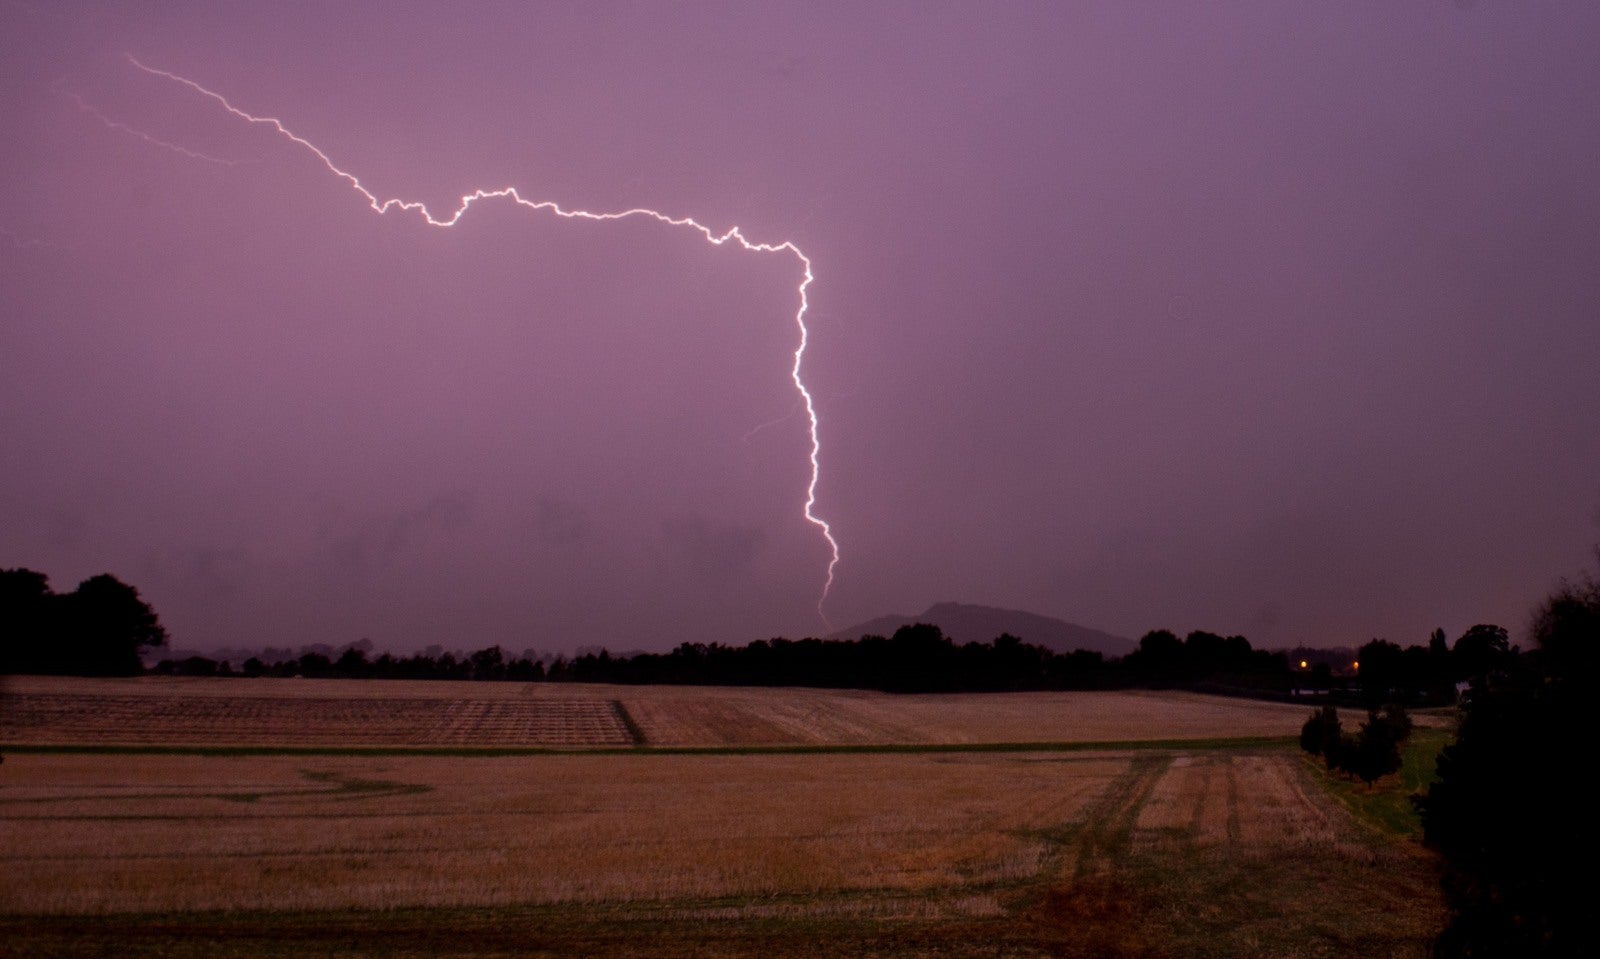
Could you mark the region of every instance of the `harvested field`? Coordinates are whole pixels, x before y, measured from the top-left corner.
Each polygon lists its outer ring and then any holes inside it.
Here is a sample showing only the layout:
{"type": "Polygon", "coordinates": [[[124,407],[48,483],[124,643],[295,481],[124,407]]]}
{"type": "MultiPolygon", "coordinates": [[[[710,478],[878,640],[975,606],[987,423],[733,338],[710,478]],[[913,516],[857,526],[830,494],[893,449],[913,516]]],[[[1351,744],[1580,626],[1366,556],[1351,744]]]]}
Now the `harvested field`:
{"type": "MultiPolygon", "coordinates": [[[[1368,829],[1321,789],[1321,773],[1290,746],[1230,745],[1218,739],[1297,732],[1304,708],[1175,694],[1027,694],[1011,696],[901,697],[852,692],[294,681],[155,682],[30,680],[12,685],[12,699],[73,696],[137,702],[118,718],[213,746],[205,753],[73,751],[67,734],[117,737],[113,725],[75,726],[39,707],[31,727],[7,716],[7,740],[25,727],[40,739],[0,764],[0,955],[158,956],[816,956],[1420,956],[1442,913],[1431,859],[1416,847],[1368,829]],[[470,693],[473,717],[514,715],[503,706],[595,717],[592,730],[569,738],[619,736],[595,705],[613,703],[648,739],[722,748],[696,754],[635,748],[500,755],[361,752],[379,726],[388,743],[487,742],[486,723],[451,741],[448,692],[470,693]],[[251,734],[276,742],[359,747],[318,752],[228,753],[251,734]],[[850,745],[852,753],[763,752],[750,745],[850,745]],[[983,744],[1023,741],[1066,744],[998,752],[983,744]],[[957,751],[890,752],[906,742],[957,751]],[[261,734],[263,716],[289,727],[261,734]]],[[[530,741],[543,734],[525,726],[495,741],[530,741]]]]}
{"type": "Polygon", "coordinates": [[[1275,756],[1222,754],[1177,757],[1143,803],[1134,830],[1137,849],[1178,846],[1203,847],[1222,844],[1289,849],[1334,844],[1337,833],[1328,816],[1307,793],[1299,769],[1275,756]]]}
{"type": "Polygon", "coordinates": [[[957,892],[993,912],[992,886],[1034,877],[1046,859],[1047,843],[1029,832],[1065,822],[1126,767],[1126,758],[1103,756],[1045,763],[1007,756],[522,756],[475,759],[455,757],[248,757],[21,754],[6,759],[0,817],[10,838],[0,856],[0,900],[28,913],[262,908],[277,909],[639,901],[832,894],[957,892]]]}
{"type": "Polygon", "coordinates": [[[20,743],[84,743],[137,745],[348,746],[625,746],[638,744],[619,703],[613,700],[496,700],[383,697],[357,698],[182,696],[19,694],[7,697],[0,725],[0,739],[20,743]]]}
{"type": "Polygon", "coordinates": [[[1006,754],[389,756],[207,756],[25,753],[7,757],[0,799],[0,933],[51,954],[215,954],[185,944],[223,929],[250,945],[238,955],[359,955],[351,937],[426,921],[430,947],[375,938],[372,955],[812,955],[856,946],[877,955],[1014,955],[1415,956],[1438,922],[1438,896],[1430,863],[1413,849],[1385,844],[1316,790],[1306,764],[1290,751],[1230,753],[1209,750],[1006,754]],[[412,918],[376,918],[422,907],[412,918]]]}
{"type": "Polygon", "coordinates": [[[0,702],[0,743],[16,744],[551,747],[666,746],[847,746],[1118,742],[1297,735],[1308,711],[1305,706],[1183,693],[1135,691],[928,695],[902,695],[846,690],[599,686],[586,684],[242,679],[176,679],[88,680],[25,677],[12,680],[0,702]]]}

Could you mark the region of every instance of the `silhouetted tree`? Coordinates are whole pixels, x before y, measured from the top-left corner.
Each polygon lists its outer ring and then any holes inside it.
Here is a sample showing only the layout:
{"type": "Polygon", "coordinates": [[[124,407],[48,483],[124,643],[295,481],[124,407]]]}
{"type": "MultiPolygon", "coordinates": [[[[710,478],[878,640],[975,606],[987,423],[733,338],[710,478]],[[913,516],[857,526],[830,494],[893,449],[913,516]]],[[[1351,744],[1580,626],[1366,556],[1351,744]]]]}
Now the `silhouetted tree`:
{"type": "Polygon", "coordinates": [[[1389,728],[1396,743],[1404,743],[1409,739],[1413,729],[1413,722],[1405,707],[1397,703],[1390,703],[1385,705],[1380,718],[1389,728]]]}
{"type": "Polygon", "coordinates": [[[1428,650],[1430,655],[1447,657],[1450,651],[1446,631],[1441,627],[1434,630],[1430,635],[1428,650]]]}
{"type": "Polygon", "coordinates": [[[58,643],[69,654],[73,673],[83,675],[123,676],[137,675],[143,671],[141,653],[144,648],[164,645],[167,635],[154,611],[141,599],[137,590],[109,574],[101,574],[83,581],[73,592],[62,597],[58,643]]]}
{"type": "Polygon", "coordinates": [[[1373,711],[1361,726],[1353,740],[1340,750],[1339,768],[1357,777],[1370,787],[1378,779],[1399,769],[1402,763],[1394,727],[1381,715],[1373,711]]]}
{"type": "Polygon", "coordinates": [[[474,652],[469,658],[471,666],[472,678],[478,680],[499,680],[505,678],[506,667],[502,650],[498,645],[474,652]]]}
{"type": "Polygon", "coordinates": [[[0,627],[4,627],[0,645],[0,662],[6,672],[93,675],[135,675],[143,671],[141,655],[143,648],[163,645],[167,635],[154,611],[140,597],[137,590],[106,573],[84,580],[71,594],[53,594],[44,575],[27,569],[0,570],[0,627]]]}
{"type": "Polygon", "coordinates": [[[217,676],[220,670],[218,662],[207,657],[197,655],[188,657],[175,663],[170,660],[165,660],[157,667],[171,665],[171,674],[183,676],[217,676]]]}
{"type": "Polygon", "coordinates": [[[1472,627],[1456,640],[1453,651],[1455,681],[1469,681],[1494,669],[1510,654],[1509,634],[1506,629],[1497,625],[1481,624],[1472,627]]]}
{"type": "Polygon", "coordinates": [[[1422,688],[1426,691],[1428,702],[1434,704],[1453,704],[1456,699],[1455,685],[1457,681],[1453,655],[1444,630],[1438,627],[1431,634],[1426,652],[1422,688]]]}
{"type": "Polygon", "coordinates": [[[336,661],[332,664],[331,673],[346,678],[366,678],[370,673],[370,665],[366,657],[364,649],[354,646],[344,650],[336,661]]]}
{"type": "Polygon", "coordinates": [[[513,681],[530,682],[542,681],[546,679],[546,674],[544,666],[539,660],[524,656],[516,659],[507,665],[506,678],[513,681]]]}
{"type": "Polygon", "coordinates": [[[1363,701],[1371,708],[1375,708],[1401,692],[1403,675],[1403,652],[1398,645],[1387,640],[1374,639],[1361,647],[1358,653],[1360,687],[1363,701]]]}
{"type": "Polygon", "coordinates": [[[1333,686],[1333,677],[1331,665],[1323,661],[1313,665],[1309,672],[1309,688],[1315,692],[1326,692],[1333,686]]]}
{"type": "Polygon", "coordinates": [[[1435,954],[1443,959],[1474,957],[1555,957],[1600,955],[1600,932],[1592,919],[1593,897],[1589,881],[1600,839],[1584,747],[1600,737],[1600,715],[1592,706],[1595,669],[1600,653],[1600,580],[1561,585],[1537,610],[1531,634],[1535,649],[1524,655],[1506,647],[1496,633],[1472,630],[1465,657],[1478,670],[1463,701],[1456,740],[1440,754],[1437,780],[1418,802],[1426,842],[1440,852],[1443,862],[1442,884],[1453,917],[1435,942],[1435,954]],[[1475,659],[1474,644],[1488,655],[1475,659]]]}
{"type": "Polygon", "coordinates": [[[1163,685],[1175,682],[1182,676],[1185,662],[1185,648],[1183,642],[1172,631],[1161,629],[1148,632],[1140,639],[1137,649],[1125,658],[1125,664],[1131,672],[1154,684],[1163,685]]]}
{"type": "Polygon", "coordinates": [[[1349,754],[1354,745],[1354,738],[1342,732],[1325,741],[1323,745],[1322,753],[1325,766],[1329,771],[1348,771],[1349,754]]]}
{"type": "Polygon", "coordinates": [[[1341,726],[1335,706],[1327,705],[1315,710],[1303,726],[1300,735],[1301,749],[1313,755],[1323,755],[1331,746],[1336,747],[1342,735],[1341,726]]]}
{"type": "Polygon", "coordinates": [[[41,672],[40,665],[55,643],[53,619],[57,598],[50,588],[47,576],[27,568],[0,569],[0,673],[24,673],[41,672]]]}

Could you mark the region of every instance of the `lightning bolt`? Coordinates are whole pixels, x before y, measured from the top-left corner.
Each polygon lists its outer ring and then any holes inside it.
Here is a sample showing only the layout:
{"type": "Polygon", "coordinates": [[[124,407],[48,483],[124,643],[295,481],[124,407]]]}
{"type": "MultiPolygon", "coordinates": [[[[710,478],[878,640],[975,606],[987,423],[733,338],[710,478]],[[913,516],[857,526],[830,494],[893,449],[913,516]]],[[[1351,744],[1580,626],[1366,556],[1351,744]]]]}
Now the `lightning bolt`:
{"type": "Polygon", "coordinates": [[[810,333],[805,321],[809,307],[808,290],[814,280],[813,263],[792,241],[773,243],[751,241],[735,225],[720,233],[690,217],[676,217],[650,208],[636,207],[616,212],[569,210],[552,201],[527,199],[514,187],[479,189],[462,196],[456,209],[446,217],[435,216],[423,202],[398,198],[379,199],[356,175],[336,165],[321,148],[290,130],[280,119],[248,113],[219,94],[186,77],[147,65],[128,53],[127,60],[141,71],[179,84],[221,105],[227,112],[251,124],[265,126],[314,155],[329,172],[348,183],[380,215],[395,211],[418,214],[428,226],[446,228],[455,226],[474,204],[486,200],[508,200],[533,212],[549,213],[565,219],[601,221],[647,218],[669,226],[693,230],[712,245],[723,246],[731,241],[747,252],[791,255],[801,268],[801,279],[796,288],[798,307],[793,317],[799,336],[789,375],[807,415],[810,470],[802,512],[805,519],[819,530],[830,551],[824,582],[816,607],[820,619],[832,629],[823,608],[835,581],[835,572],[841,557],[840,548],[829,523],[815,512],[817,488],[821,474],[820,459],[819,417],[813,397],[802,379],[802,368],[810,333]]]}
{"type": "Polygon", "coordinates": [[[64,88],[60,80],[51,86],[57,92],[73,100],[80,110],[90,115],[112,130],[129,134],[155,146],[172,151],[193,159],[229,166],[235,165],[235,161],[214,157],[159,138],[153,135],[107,116],[78,94],[64,88]]]}

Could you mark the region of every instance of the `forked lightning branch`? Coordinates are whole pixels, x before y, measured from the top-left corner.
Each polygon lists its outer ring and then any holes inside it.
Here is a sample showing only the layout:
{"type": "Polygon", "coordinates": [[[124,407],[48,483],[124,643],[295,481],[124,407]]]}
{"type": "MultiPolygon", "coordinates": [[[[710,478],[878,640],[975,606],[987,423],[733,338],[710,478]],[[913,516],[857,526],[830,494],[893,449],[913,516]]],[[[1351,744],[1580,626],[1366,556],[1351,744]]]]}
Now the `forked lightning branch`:
{"type": "MultiPolygon", "coordinates": [[[[314,155],[330,173],[347,182],[378,215],[396,211],[415,213],[430,227],[453,227],[480,201],[507,200],[531,211],[548,213],[562,218],[601,221],[647,218],[669,226],[694,230],[707,242],[720,247],[732,241],[747,252],[792,255],[802,271],[796,290],[798,305],[794,318],[799,335],[789,375],[807,414],[810,471],[802,510],[805,519],[819,530],[830,551],[824,582],[817,604],[818,615],[827,623],[823,607],[833,584],[841,552],[828,522],[815,513],[816,494],[820,473],[819,421],[814,400],[801,375],[809,334],[806,319],[809,287],[813,280],[812,261],[792,242],[770,243],[750,241],[736,226],[719,232],[690,217],[676,217],[653,209],[638,207],[615,212],[595,212],[565,209],[556,202],[526,199],[515,187],[476,190],[461,197],[459,205],[446,217],[435,216],[423,202],[398,198],[381,199],[354,174],[336,165],[321,148],[290,130],[277,118],[252,114],[235,106],[225,97],[188,78],[145,64],[129,54],[126,59],[141,71],[180,84],[218,104],[229,113],[252,124],[264,125],[314,155]]],[[[113,128],[128,129],[117,123],[113,128]]]]}

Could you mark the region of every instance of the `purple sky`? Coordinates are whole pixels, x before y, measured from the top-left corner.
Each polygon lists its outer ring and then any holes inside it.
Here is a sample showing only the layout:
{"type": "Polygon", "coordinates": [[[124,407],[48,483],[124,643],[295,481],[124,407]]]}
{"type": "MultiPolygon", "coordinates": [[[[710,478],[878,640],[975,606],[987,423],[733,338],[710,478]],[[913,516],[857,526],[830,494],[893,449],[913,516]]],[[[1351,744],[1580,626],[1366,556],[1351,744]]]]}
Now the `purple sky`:
{"type": "Polygon", "coordinates": [[[372,209],[305,149],[123,59],[128,53],[283,122],[376,192],[448,211],[471,189],[516,186],[525,197],[603,213],[642,205],[770,243],[795,242],[815,264],[803,377],[816,398],[822,453],[816,512],[832,524],[843,554],[824,610],[835,627],[947,600],[1020,608],[1135,637],[1154,627],[1245,633],[1257,646],[1410,644],[1488,620],[1520,631],[1539,596],[1590,563],[1600,523],[1600,5],[1481,3],[978,4],[56,3],[0,3],[0,270],[0,564],[45,571],[60,591],[105,570],[137,585],[184,648],[372,640],[383,648],[625,649],[816,634],[829,546],[803,515],[810,440],[789,370],[797,340],[796,259],[709,245],[694,232],[645,221],[584,223],[484,202],[449,230],[372,209]]]}

